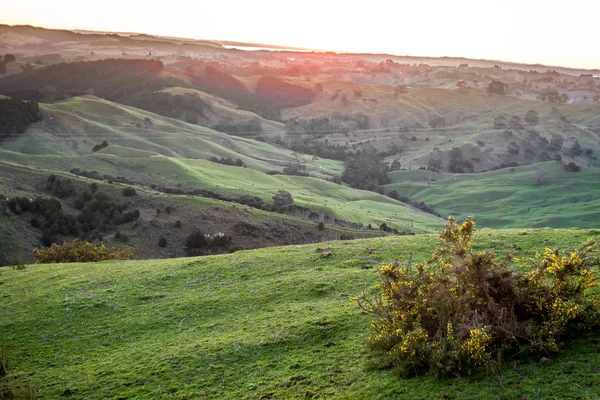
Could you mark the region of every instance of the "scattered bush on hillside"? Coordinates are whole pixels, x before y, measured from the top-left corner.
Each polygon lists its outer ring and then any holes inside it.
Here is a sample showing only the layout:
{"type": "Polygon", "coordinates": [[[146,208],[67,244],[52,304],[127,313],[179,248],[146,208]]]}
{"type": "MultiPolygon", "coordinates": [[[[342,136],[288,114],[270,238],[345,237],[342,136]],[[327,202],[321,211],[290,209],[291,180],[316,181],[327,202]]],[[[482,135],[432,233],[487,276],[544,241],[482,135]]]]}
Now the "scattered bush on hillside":
{"type": "Polygon", "coordinates": [[[222,233],[217,233],[213,235],[205,234],[199,230],[189,235],[186,241],[187,256],[196,256],[215,253],[225,253],[232,250],[233,238],[222,233]]]}
{"type": "Polygon", "coordinates": [[[228,158],[221,157],[220,159],[214,156],[210,158],[210,162],[219,163],[225,165],[240,167],[244,167],[244,162],[239,158],[236,159],[228,158]]]}
{"type": "Polygon", "coordinates": [[[438,114],[430,114],[429,117],[429,125],[433,128],[443,127],[446,126],[446,118],[438,114]]]}
{"type": "Polygon", "coordinates": [[[82,241],[77,238],[72,241],[59,245],[55,243],[50,247],[46,249],[34,249],[34,253],[36,258],[35,264],[54,263],[83,262],[95,262],[109,260],[127,260],[133,258],[133,248],[127,247],[121,249],[106,247],[103,245],[94,245],[86,241],[82,241]]]}
{"type": "Polygon", "coordinates": [[[457,147],[452,149],[450,155],[450,159],[448,167],[449,172],[456,173],[474,173],[474,167],[471,161],[463,158],[463,154],[461,149],[457,147]]]}
{"type": "Polygon", "coordinates": [[[364,153],[358,157],[347,157],[344,163],[344,170],[341,179],[352,187],[360,189],[381,192],[381,186],[391,182],[387,173],[389,167],[386,163],[382,161],[380,157],[375,154],[370,154],[364,153]]]}
{"type": "Polygon", "coordinates": [[[53,198],[38,197],[32,200],[26,197],[18,197],[8,200],[6,207],[16,215],[27,213],[33,214],[36,221],[32,226],[41,229],[43,235],[42,244],[47,246],[54,242],[55,235],[70,236],[77,236],[92,241],[94,233],[106,232],[116,226],[127,223],[139,218],[140,214],[139,210],[127,211],[128,205],[117,203],[105,193],[97,192],[93,194],[87,190],[78,194],[74,185],[70,180],[61,180],[52,174],[47,180],[45,190],[60,198],[65,198],[77,196],[73,202],[73,207],[81,211],[77,216],[66,214],[63,209],[61,202],[53,198]]]}
{"type": "Polygon", "coordinates": [[[306,171],[306,166],[299,163],[288,163],[284,169],[283,168],[283,173],[287,175],[302,176],[309,176],[309,175],[306,171]]]}
{"type": "Polygon", "coordinates": [[[400,201],[400,197],[396,189],[392,190],[387,194],[388,196],[389,197],[395,200],[396,200],[400,201]]]}
{"type": "Polygon", "coordinates": [[[273,197],[274,208],[277,210],[281,208],[286,206],[293,205],[294,201],[290,193],[286,191],[282,190],[278,190],[278,191],[273,197]]]}
{"type": "Polygon", "coordinates": [[[574,162],[571,162],[567,163],[563,163],[563,166],[566,171],[571,172],[578,172],[580,171],[580,167],[576,164],[574,162]]]}
{"type": "Polygon", "coordinates": [[[325,227],[325,226],[324,222],[320,221],[317,226],[317,229],[320,231],[324,231],[325,227]]]}
{"type": "Polygon", "coordinates": [[[494,94],[505,95],[508,89],[508,85],[498,80],[497,80],[490,82],[487,89],[488,93],[494,94]]]}
{"type": "Polygon", "coordinates": [[[136,196],[137,194],[136,189],[131,187],[127,187],[122,190],[122,195],[125,197],[129,197],[136,196]]]}
{"type": "Polygon", "coordinates": [[[539,119],[540,120],[537,112],[533,110],[530,110],[525,114],[524,119],[527,123],[531,125],[535,125],[539,123],[539,119]]]}
{"type": "Polygon", "coordinates": [[[105,140],[98,144],[94,145],[92,149],[93,154],[94,153],[107,147],[108,147],[109,143],[105,140]]]}
{"type": "Polygon", "coordinates": [[[548,248],[534,259],[516,260],[509,255],[501,262],[496,261],[496,254],[490,251],[472,251],[471,245],[475,232],[475,223],[472,217],[460,224],[451,216],[445,228],[440,234],[440,242],[430,261],[425,264],[403,268],[395,264],[384,266],[379,272],[382,280],[377,286],[380,295],[375,299],[368,298],[365,293],[353,298],[363,310],[374,317],[370,345],[382,367],[394,367],[400,375],[414,375],[429,370],[439,377],[467,374],[484,369],[498,371],[503,359],[525,352],[538,352],[545,355],[558,352],[568,334],[576,335],[600,327],[600,298],[593,292],[600,289],[597,273],[591,269],[600,267],[598,252],[600,246],[591,238],[581,249],[568,253],[548,248]],[[517,268],[508,268],[511,262],[519,263],[517,268]],[[512,272],[526,269],[530,272],[512,272]]]}
{"type": "Polygon", "coordinates": [[[64,199],[75,195],[76,190],[74,184],[70,179],[62,180],[58,179],[55,175],[50,175],[47,181],[44,190],[48,192],[61,199],[64,199]]]}

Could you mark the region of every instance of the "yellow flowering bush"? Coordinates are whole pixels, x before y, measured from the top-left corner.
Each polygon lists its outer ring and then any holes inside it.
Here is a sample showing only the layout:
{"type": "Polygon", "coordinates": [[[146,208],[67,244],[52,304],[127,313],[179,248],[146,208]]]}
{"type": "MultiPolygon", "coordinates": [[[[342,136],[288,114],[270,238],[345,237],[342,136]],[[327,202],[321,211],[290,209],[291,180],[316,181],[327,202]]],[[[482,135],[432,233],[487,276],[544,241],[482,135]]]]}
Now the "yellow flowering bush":
{"type": "Polygon", "coordinates": [[[525,348],[532,351],[556,352],[568,332],[579,333],[600,327],[600,288],[597,271],[600,261],[598,257],[598,245],[594,239],[588,240],[581,249],[569,253],[548,249],[534,258],[520,260],[508,258],[500,262],[493,251],[475,252],[470,247],[476,231],[475,220],[471,217],[460,224],[451,216],[445,228],[440,234],[440,242],[429,262],[403,268],[396,264],[383,266],[379,272],[382,281],[375,286],[379,294],[376,298],[368,298],[364,293],[351,299],[374,318],[370,343],[382,367],[394,367],[401,375],[413,375],[430,370],[440,377],[472,372],[478,369],[498,369],[504,356],[520,353],[525,348]],[[526,273],[513,272],[516,268],[508,268],[515,263],[530,270],[526,273]]]}
{"type": "Polygon", "coordinates": [[[74,239],[73,241],[65,243],[61,245],[54,243],[47,249],[34,249],[34,253],[36,257],[35,264],[52,263],[87,262],[95,262],[107,260],[125,260],[133,258],[133,251],[131,247],[125,247],[120,249],[108,247],[104,245],[94,245],[90,242],[74,239]]]}

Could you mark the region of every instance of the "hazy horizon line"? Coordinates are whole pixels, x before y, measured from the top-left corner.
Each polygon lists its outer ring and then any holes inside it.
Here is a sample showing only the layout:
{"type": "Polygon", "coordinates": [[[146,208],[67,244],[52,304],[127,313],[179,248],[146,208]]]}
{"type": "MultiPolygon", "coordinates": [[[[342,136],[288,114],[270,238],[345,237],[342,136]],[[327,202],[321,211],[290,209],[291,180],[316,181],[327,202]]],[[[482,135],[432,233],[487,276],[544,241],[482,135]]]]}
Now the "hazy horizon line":
{"type": "Polygon", "coordinates": [[[0,25],[4,25],[10,27],[29,27],[47,30],[66,31],[82,34],[106,34],[129,35],[145,35],[159,38],[211,42],[219,44],[226,43],[233,48],[242,47],[265,47],[261,51],[273,51],[269,48],[275,49],[302,52],[329,53],[333,53],[337,55],[353,55],[390,56],[404,58],[445,59],[458,59],[485,62],[491,62],[535,67],[558,68],[582,71],[591,71],[600,72],[600,67],[596,68],[590,68],[566,66],[562,65],[549,65],[541,63],[531,63],[498,59],[476,58],[464,56],[455,56],[445,55],[441,56],[396,54],[391,52],[373,52],[357,51],[322,49],[271,43],[245,42],[240,40],[224,39],[208,39],[204,38],[164,35],[153,33],[138,31],[121,31],[99,30],[72,28],[53,28],[29,24],[12,24],[0,22],[0,25]]]}

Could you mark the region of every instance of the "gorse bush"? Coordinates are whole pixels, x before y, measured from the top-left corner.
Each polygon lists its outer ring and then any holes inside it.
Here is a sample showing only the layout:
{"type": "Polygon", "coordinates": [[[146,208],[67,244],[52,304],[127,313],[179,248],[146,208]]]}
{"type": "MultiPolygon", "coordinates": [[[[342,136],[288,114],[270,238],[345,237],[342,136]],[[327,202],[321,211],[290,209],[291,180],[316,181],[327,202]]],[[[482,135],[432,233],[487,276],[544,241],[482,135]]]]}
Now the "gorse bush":
{"type": "Polygon", "coordinates": [[[75,238],[73,241],[59,245],[55,243],[50,247],[46,249],[35,249],[34,253],[36,257],[35,264],[52,263],[83,262],[95,262],[107,260],[125,260],[133,258],[133,250],[129,246],[121,249],[106,247],[103,245],[94,245],[86,241],[85,242],[75,238]]]}
{"type": "Polygon", "coordinates": [[[440,378],[484,369],[498,371],[504,358],[518,353],[537,352],[544,354],[558,352],[566,338],[600,327],[600,307],[598,274],[593,270],[599,266],[598,245],[592,238],[580,249],[569,253],[548,249],[534,258],[519,260],[507,255],[503,261],[497,261],[496,254],[490,251],[475,252],[470,247],[476,228],[472,217],[460,225],[451,216],[440,236],[440,243],[431,260],[414,268],[395,265],[384,266],[379,272],[382,280],[376,287],[380,295],[371,300],[364,293],[351,299],[374,318],[370,343],[382,367],[395,367],[401,375],[412,375],[430,370],[440,378]],[[520,269],[530,272],[512,272],[520,269]]]}

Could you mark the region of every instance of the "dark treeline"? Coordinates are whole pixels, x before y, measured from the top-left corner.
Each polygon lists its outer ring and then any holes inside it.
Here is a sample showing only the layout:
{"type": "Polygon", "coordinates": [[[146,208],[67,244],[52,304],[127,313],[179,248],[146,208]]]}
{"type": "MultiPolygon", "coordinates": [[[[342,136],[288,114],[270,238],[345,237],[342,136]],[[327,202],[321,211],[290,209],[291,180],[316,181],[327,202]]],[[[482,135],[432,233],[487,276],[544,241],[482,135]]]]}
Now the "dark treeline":
{"type": "Polygon", "coordinates": [[[199,118],[205,118],[205,111],[210,109],[211,105],[206,102],[197,95],[190,93],[179,95],[174,95],[164,92],[153,92],[145,91],[128,100],[128,104],[137,108],[143,109],[159,115],[182,120],[190,123],[197,124],[199,118]]]}
{"type": "Polygon", "coordinates": [[[129,60],[109,59],[105,60],[56,64],[0,79],[0,92],[18,98],[35,95],[40,97],[26,100],[47,101],[58,100],[81,94],[92,94],[113,101],[122,101],[136,94],[146,91],[154,91],[162,89],[167,86],[167,80],[158,78],[157,74],[164,68],[162,62],[154,60],[129,60]]]}
{"type": "Polygon", "coordinates": [[[257,82],[256,91],[257,94],[282,106],[283,107],[295,107],[310,104],[316,94],[310,89],[289,83],[275,76],[267,76],[262,78],[257,82]]]}
{"type": "MultiPolygon", "coordinates": [[[[282,108],[310,103],[315,94],[311,89],[292,84],[275,77],[264,77],[259,80],[256,93],[251,93],[243,83],[230,74],[219,70],[212,66],[207,66],[201,74],[195,74],[191,68],[187,71],[191,79],[191,84],[172,78],[165,78],[158,75],[164,66],[161,61],[148,59],[107,59],[106,60],[53,64],[42,68],[38,68],[0,79],[0,93],[8,95],[16,99],[40,102],[49,102],[63,100],[73,96],[88,94],[150,111],[162,115],[196,123],[211,106],[197,96],[187,94],[181,96],[158,92],[168,87],[179,86],[199,89],[222,97],[235,103],[242,109],[254,112],[267,119],[280,120],[282,108]]],[[[250,128],[259,131],[258,123],[240,129],[245,132],[250,128]]]]}
{"type": "Polygon", "coordinates": [[[41,120],[42,118],[37,102],[20,101],[13,99],[0,99],[0,142],[7,138],[24,132],[30,124],[41,120]]]}
{"type": "Polygon", "coordinates": [[[272,76],[264,76],[257,82],[256,93],[251,93],[243,83],[227,72],[221,71],[212,66],[205,66],[203,73],[197,74],[190,68],[188,73],[194,86],[202,90],[224,98],[235,103],[242,109],[254,112],[265,118],[277,121],[281,120],[281,112],[282,108],[309,104],[316,94],[310,89],[289,83],[279,78],[272,76]]]}
{"type": "Polygon", "coordinates": [[[188,70],[188,75],[190,73],[192,85],[201,90],[224,98],[235,103],[242,109],[253,112],[265,118],[277,121],[281,120],[281,106],[270,100],[254,94],[250,93],[244,84],[233,76],[225,72],[218,70],[211,66],[207,66],[204,70],[204,74],[194,74],[192,70],[188,70]]]}

